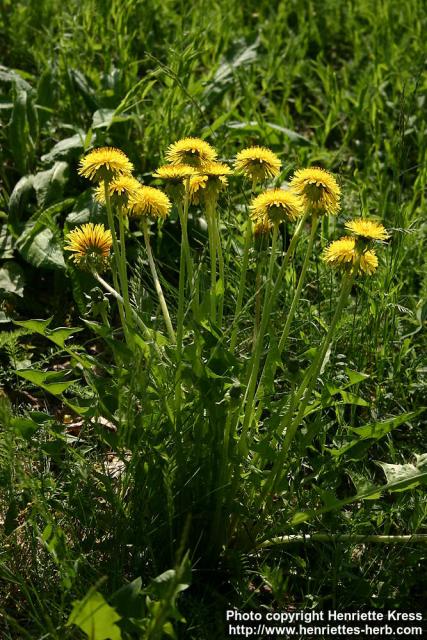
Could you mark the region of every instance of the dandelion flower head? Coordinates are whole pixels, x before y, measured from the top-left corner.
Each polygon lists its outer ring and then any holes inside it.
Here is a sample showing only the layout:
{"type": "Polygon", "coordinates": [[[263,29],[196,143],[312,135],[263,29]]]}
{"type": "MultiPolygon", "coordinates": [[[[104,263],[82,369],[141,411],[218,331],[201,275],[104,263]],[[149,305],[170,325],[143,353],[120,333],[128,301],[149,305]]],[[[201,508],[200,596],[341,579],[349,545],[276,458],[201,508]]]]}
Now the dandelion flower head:
{"type": "Polygon", "coordinates": [[[169,215],[172,205],[168,196],[159,189],[148,186],[141,186],[138,190],[136,196],[131,198],[129,201],[128,207],[130,214],[136,216],[148,216],[154,218],[165,218],[169,215]]]}
{"type": "Polygon", "coordinates": [[[74,229],[67,234],[65,239],[67,243],[64,247],[65,251],[72,251],[72,259],[81,269],[102,271],[107,266],[112,244],[112,240],[111,231],[105,228],[103,224],[86,223],[81,226],[74,229]]]}
{"type": "Polygon", "coordinates": [[[180,140],[170,145],[166,153],[167,160],[172,164],[186,164],[197,167],[201,167],[204,163],[213,161],[217,158],[217,153],[214,148],[205,141],[201,139],[193,137],[189,137],[180,140]]]}
{"type": "MultiPolygon", "coordinates": [[[[139,189],[142,185],[137,179],[130,175],[119,175],[111,180],[108,184],[108,193],[113,204],[123,207],[127,207],[130,199],[136,196],[139,189]]],[[[95,198],[100,204],[105,204],[105,189],[104,184],[99,184],[95,191],[95,198]]]]}
{"type": "Polygon", "coordinates": [[[174,165],[164,165],[160,167],[153,173],[153,177],[161,179],[168,182],[182,183],[182,181],[196,173],[196,169],[192,166],[185,164],[176,164],[174,165]]]}
{"type": "Polygon", "coordinates": [[[277,156],[270,150],[264,147],[255,146],[244,149],[238,153],[235,159],[235,168],[237,172],[242,173],[247,177],[258,182],[270,178],[277,176],[280,172],[281,162],[277,156]]]}
{"type": "Polygon", "coordinates": [[[110,180],[114,177],[120,175],[129,175],[133,169],[133,165],[124,152],[119,149],[112,147],[103,147],[94,149],[80,160],[78,173],[83,176],[93,181],[98,182],[105,180],[110,180]]]}
{"type": "Polygon", "coordinates": [[[302,204],[300,198],[291,191],[282,189],[274,189],[265,191],[253,199],[250,209],[250,216],[255,225],[260,222],[273,225],[281,223],[283,221],[294,221],[303,213],[302,204]]]}
{"type": "Polygon", "coordinates": [[[367,241],[373,240],[380,241],[384,241],[389,238],[389,234],[382,224],[376,222],[374,221],[360,218],[349,221],[345,225],[346,229],[353,233],[355,235],[367,241]]]}
{"type": "Polygon", "coordinates": [[[373,250],[366,250],[361,253],[357,248],[356,238],[352,237],[343,237],[338,240],[331,243],[325,250],[322,257],[325,262],[334,267],[339,268],[349,269],[356,263],[360,255],[359,273],[367,275],[372,275],[378,267],[378,258],[373,250]]]}
{"type": "Polygon", "coordinates": [[[334,176],[323,168],[316,167],[301,169],[296,171],[290,183],[290,188],[303,198],[304,204],[309,209],[318,214],[337,214],[340,208],[340,198],[341,190],[334,176]]]}

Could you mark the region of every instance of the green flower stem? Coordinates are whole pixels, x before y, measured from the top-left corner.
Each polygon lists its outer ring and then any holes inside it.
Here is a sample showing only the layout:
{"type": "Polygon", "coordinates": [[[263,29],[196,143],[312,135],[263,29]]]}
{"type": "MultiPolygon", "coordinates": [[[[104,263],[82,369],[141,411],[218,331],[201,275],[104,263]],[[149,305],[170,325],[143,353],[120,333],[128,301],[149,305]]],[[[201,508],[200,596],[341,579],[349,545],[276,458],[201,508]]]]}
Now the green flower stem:
{"type": "MultiPolygon", "coordinates": [[[[273,305],[277,298],[280,295],[283,278],[290,260],[294,253],[298,241],[307,219],[309,215],[309,211],[306,211],[301,218],[296,227],[287,251],[284,257],[282,265],[277,278],[275,286],[272,293],[272,303],[273,305]]],[[[262,410],[262,406],[261,402],[263,395],[263,385],[268,369],[270,365],[272,356],[270,350],[267,355],[267,359],[263,369],[255,396],[255,401],[258,401],[258,406],[256,415],[256,419],[258,419],[262,410]]]]}
{"type": "MultiPolygon", "coordinates": [[[[112,235],[113,251],[113,256],[112,273],[114,286],[119,293],[121,293],[120,283],[123,288],[123,282],[119,283],[119,278],[121,281],[121,255],[116,233],[114,218],[112,210],[109,189],[109,183],[108,179],[104,179],[104,191],[107,214],[108,225],[112,235]]],[[[123,297],[120,296],[121,299],[116,298],[118,303],[119,313],[124,334],[127,343],[131,344],[126,318],[126,311],[123,297]]]]}
{"type": "Polygon", "coordinates": [[[185,294],[185,280],[186,272],[185,245],[182,240],[180,251],[179,289],[178,296],[177,330],[177,367],[175,379],[175,422],[177,426],[180,422],[182,396],[181,381],[181,369],[182,351],[184,328],[184,316],[185,294]]]}
{"type": "Polygon", "coordinates": [[[255,345],[260,326],[261,318],[262,292],[262,275],[264,270],[265,258],[265,236],[262,234],[261,241],[261,245],[258,250],[256,274],[255,279],[255,306],[254,315],[253,338],[253,345],[255,345]]]}
{"type": "Polygon", "coordinates": [[[129,323],[133,316],[130,303],[129,294],[129,289],[127,273],[126,257],[125,234],[125,228],[122,207],[120,207],[118,211],[120,244],[120,278],[122,286],[122,291],[124,302],[125,313],[129,323]]]}
{"type": "Polygon", "coordinates": [[[228,475],[229,461],[229,455],[230,443],[233,436],[232,428],[235,423],[234,416],[236,410],[230,409],[227,415],[224,431],[224,435],[220,457],[219,468],[219,476],[217,484],[218,489],[216,499],[216,506],[214,516],[212,520],[211,537],[211,547],[221,547],[222,538],[221,527],[221,513],[225,506],[227,501],[224,501],[225,492],[230,483],[230,479],[228,475]]]}
{"type": "MultiPolygon", "coordinates": [[[[314,243],[315,237],[319,222],[319,218],[314,214],[312,222],[308,245],[297,285],[291,305],[289,310],[284,328],[278,346],[278,355],[281,355],[285,346],[300,298],[303,285],[311,256],[314,243]]],[[[273,378],[278,365],[272,362],[273,351],[269,351],[267,357],[260,380],[255,398],[258,401],[262,399],[263,387],[263,383],[265,378],[269,372],[270,367],[273,366],[272,376],[273,378]]],[[[257,410],[257,416],[261,412],[262,407],[260,404],[257,410]]]]}
{"type": "Polygon", "coordinates": [[[344,275],[340,293],[335,312],[328,331],[317,352],[314,360],[293,399],[279,427],[279,433],[285,432],[285,437],[281,449],[260,495],[260,502],[264,500],[269,493],[273,491],[283,473],[284,462],[294,438],[298,427],[302,420],[313,390],[317,382],[317,378],[322,366],[328,349],[330,345],[337,325],[348,299],[354,279],[359,267],[358,261],[350,272],[344,275]],[[294,410],[298,405],[298,412],[293,419],[294,410]]]}
{"type": "Polygon", "coordinates": [[[259,549],[268,548],[273,546],[291,544],[296,544],[310,542],[322,542],[335,544],[341,542],[349,544],[371,543],[378,544],[401,544],[416,543],[427,544],[427,534],[397,535],[371,535],[315,533],[313,534],[305,534],[289,535],[272,538],[261,543],[256,547],[259,549]]]}
{"type": "Polygon", "coordinates": [[[288,337],[290,329],[295,313],[300,297],[302,288],[305,281],[305,278],[308,266],[311,256],[314,242],[319,220],[317,216],[314,216],[312,221],[310,237],[299,279],[297,286],[286,321],[278,347],[279,355],[283,354],[282,353],[288,337]]]}
{"type": "Polygon", "coordinates": [[[214,324],[216,321],[216,241],[214,223],[215,206],[210,202],[206,202],[206,214],[208,226],[209,247],[210,257],[211,276],[210,299],[210,303],[211,319],[214,324]]]}
{"type": "MultiPolygon", "coordinates": [[[[92,271],[93,276],[102,287],[116,299],[119,304],[119,309],[123,307],[124,302],[123,297],[119,294],[117,290],[109,285],[96,271],[92,271]]],[[[150,333],[148,328],[141,319],[138,315],[134,309],[131,309],[132,314],[136,325],[141,329],[145,337],[150,338],[150,333]]],[[[117,279],[117,275],[113,280],[116,287],[117,279]]]]}
{"type": "Polygon", "coordinates": [[[247,219],[244,241],[244,248],[238,289],[238,293],[231,337],[230,346],[230,350],[234,352],[238,333],[240,316],[243,302],[249,258],[249,253],[252,240],[252,223],[250,218],[247,219]]]}
{"type": "Polygon", "coordinates": [[[190,295],[192,300],[194,300],[196,310],[198,305],[198,300],[194,296],[194,267],[188,237],[188,223],[189,201],[190,201],[189,194],[189,184],[190,178],[185,179],[185,187],[183,205],[178,205],[178,210],[181,226],[182,243],[184,244],[184,248],[188,280],[190,285],[190,295]]]}
{"type": "Polygon", "coordinates": [[[144,217],[142,220],[142,226],[148,259],[156,291],[164,318],[166,326],[171,342],[176,343],[176,338],[175,333],[173,329],[168,309],[157,272],[151,248],[147,221],[144,217]]]}
{"type": "Polygon", "coordinates": [[[221,328],[223,318],[223,314],[225,291],[225,275],[224,260],[222,248],[220,232],[219,227],[219,217],[215,208],[213,212],[213,222],[216,248],[218,257],[219,276],[222,286],[222,292],[219,299],[218,320],[218,324],[221,328]]]}
{"type": "Polygon", "coordinates": [[[253,413],[253,402],[263,345],[265,332],[269,319],[272,306],[272,299],[271,292],[272,288],[273,272],[276,259],[276,253],[278,234],[278,225],[275,224],[273,230],[272,244],[268,269],[267,280],[262,313],[262,319],[261,324],[254,347],[254,351],[249,366],[250,376],[243,404],[245,411],[241,435],[239,441],[239,450],[241,454],[247,455],[247,437],[253,413]]]}

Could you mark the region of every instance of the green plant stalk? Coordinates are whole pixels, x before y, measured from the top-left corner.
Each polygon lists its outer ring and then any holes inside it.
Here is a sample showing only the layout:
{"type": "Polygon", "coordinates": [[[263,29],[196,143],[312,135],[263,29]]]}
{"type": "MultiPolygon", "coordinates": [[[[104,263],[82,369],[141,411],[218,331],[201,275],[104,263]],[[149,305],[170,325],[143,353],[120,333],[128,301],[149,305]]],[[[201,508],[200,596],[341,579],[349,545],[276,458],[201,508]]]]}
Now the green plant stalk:
{"type": "Polygon", "coordinates": [[[129,287],[127,273],[126,254],[125,235],[125,231],[122,207],[119,207],[118,211],[119,225],[120,251],[120,279],[122,287],[122,292],[126,317],[129,323],[130,323],[133,316],[130,303],[129,294],[129,287]]]}
{"type": "Polygon", "coordinates": [[[257,264],[255,280],[255,305],[254,316],[253,337],[252,341],[254,346],[256,343],[256,339],[260,328],[261,316],[262,294],[262,276],[265,259],[265,243],[264,245],[265,236],[263,235],[261,239],[261,246],[257,258],[257,264]]]}
{"type": "Polygon", "coordinates": [[[223,291],[219,298],[218,319],[218,324],[221,328],[223,317],[224,302],[225,292],[225,273],[224,260],[222,248],[220,232],[219,227],[219,217],[215,208],[212,216],[215,238],[216,249],[218,257],[219,277],[222,284],[223,291]]]}
{"type": "MultiPolygon", "coordinates": [[[[107,218],[112,237],[113,249],[113,259],[114,263],[112,266],[112,270],[113,282],[116,290],[121,294],[121,290],[119,280],[117,276],[118,273],[120,279],[121,265],[120,251],[116,233],[113,212],[112,212],[110,196],[108,187],[109,183],[106,178],[104,181],[104,191],[107,214],[107,218]]],[[[125,306],[123,296],[120,301],[117,297],[116,299],[118,303],[119,313],[124,334],[127,343],[130,344],[130,340],[129,333],[126,321],[125,306]]]]}
{"type": "Polygon", "coordinates": [[[247,443],[247,437],[253,412],[253,402],[263,345],[265,332],[270,316],[272,301],[271,293],[274,267],[276,257],[276,253],[278,234],[278,225],[274,224],[270,257],[267,276],[267,282],[265,291],[261,325],[257,337],[254,348],[254,352],[249,364],[250,375],[247,390],[243,402],[245,409],[241,435],[239,441],[239,450],[242,455],[247,455],[248,448],[247,443]]]}
{"type": "Polygon", "coordinates": [[[249,258],[249,253],[252,240],[252,223],[250,218],[248,218],[246,226],[244,241],[244,249],[242,261],[242,266],[240,274],[238,293],[231,337],[230,344],[230,350],[234,351],[238,334],[239,322],[243,302],[249,258]]]}
{"type": "Polygon", "coordinates": [[[198,307],[198,301],[197,297],[194,297],[194,267],[188,237],[188,223],[189,201],[189,184],[190,178],[187,178],[185,182],[185,188],[183,201],[183,205],[178,205],[178,210],[181,226],[181,240],[184,245],[184,249],[187,268],[187,276],[189,281],[191,298],[195,304],[196,311],[198,307]]]}
{"type": "Polygon", "coordinates": [[[175,381],[175,422],[177,426],[180,421],[182,396],[181,381],[181,367],[184,326],[185,285],[186,266],[185,251],[185,246],[182,240],[180,251],[179,289],[178,294],[177,332],[177,337],[176,341],[177,345],[177,367],[175,381]]]}
{"type": "Polygon", "coordinates": [[[176,338],[173,328],[168,309],[156,269],[151,247],[147,222],[145,218],[142,221],[142,226],[146,248],[149,264],[158,298],[169,336],[171,342],[176,343],[176,338]]]}
{"type": "Polygon", "coordinates": [[[282,353],[288,337],[290,329],[295,313],[300,297],[305,278],[312,252],[314,242],[319,220],[315,214],[312,221],[311,229],[308,246],[306,252],[297,287],[291,305],[282,335],[278,344],[279,355],[283,354],[282,353]]]}
{"type": "Polygon", "coordinates": [[[341,288],[340,294],[335,312],[328,331],[321,345],[316,354],[315,358],[298,390],[295,395],[292,402],[279,427],[279,433],[286,432],[282,447],[271,470],[268,478],[260,494],[260,503],[264,500],[269,492],[273,491],[282,474],[286,456],[294,439],[297,429],[301,422],[315,385],[325,357],[332,340],[337,325],[347,301],[355,276],[359,267],[359,262],[356,263],[351,272],[344,275],[341,288]],[[299,406],[297,414],[292,420],[293,413],[296,406],[299,406]]]}
{"type": "MultiPolygon", "coordinates": [[[[96,271],[91,271],[92,275],[103,288],[113,296],[122,307],[124,302],[122,297],[115,288],[111,287],[96,271]]],[[[152,337],[148,328],[139,316],[135,310],[131,308],[132,315],[136,325],[140,328],[146,338],[150,339],[152,337]]],[[[114,281],[117,282],[117,275],[114,281]]],[[[158,348],[156,344],[157,351],[158,348]]]]}
{"type": "Polygon", "coordinates": [[[210,257],[211,284],[210,289],[210,304],[211,320],[214,324],[216,321],[216,242],[214,224],[215,205],[208,201],[206,204],[206,214],[208,226],[209,249],[210,257]]]}
{"type": "Polygon", "coordinates": [[[349,534],[339,534],[315,533],[313,534],[298,534],[282,536],[273,538],[260,543],[257,547],[259,549],[267,548],[278,545],[311,542],[337,543],[342,542],[350,544],[370,543],[379,544],[399,544],[416,543],[427,544],[427,534],[397,535],[371,535],[349,534]]]}
{"type": "MultiPolygon", "coordinates": [[[[281,355],[286,344],[287,339],[289,335],[290,329],[300,298],[303,285],[305,281],[306,274],[311,256],[316,233],[318,227],[319,219],[315,214],[312,221],[308,245],[295,292],[282,334],[278,346],[278,355],[281,355]]],[[[269,350],[265,363],[255,397],[255,402],[258,402],[257,415],[258,417],[262,409],[262,400],[263,382],[268,372],[271,365],[272,356],[272,352],[269,350]]],[[[273,376],[278,365],[273,364],[274,369],[273,376]]]]}

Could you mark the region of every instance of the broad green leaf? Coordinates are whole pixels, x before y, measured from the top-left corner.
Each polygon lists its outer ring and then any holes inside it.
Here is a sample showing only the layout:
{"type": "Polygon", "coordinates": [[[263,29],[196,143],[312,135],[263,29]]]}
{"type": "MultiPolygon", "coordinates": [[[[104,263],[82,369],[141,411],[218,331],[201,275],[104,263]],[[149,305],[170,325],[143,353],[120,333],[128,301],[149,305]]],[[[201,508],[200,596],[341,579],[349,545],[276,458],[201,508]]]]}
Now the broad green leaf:
{"type": "Polygon", "coordinates": [[[90,590],[86,596],[81,600],[73,602],[73,608],[66,624],[66,626],[74,625],[80,628],[87,636],[89,640],[121,640],[121,630],[115,623],[121,620],[115,609],[108,604],[100,593],[96,591],[90,590]]]}
{"type": "Polygon", "coordinates": [[[65,346],[65,341],[69,339],[73,335],[78,332],[82,331],[82,328],[78,328],[74,327],[70,328],[64,328],[60,327],[53,330],[50,330],[45,334],[47,338],[53,342],[58,346],[63,347],[65,346]]]}
{"type": "Polygon", "coordinates": [[[51,151],[41,157],[41,160],[46,163],[51,163],[60,160],[68,160],[79,155],[83,152],[84,148],[85,133],[80,129],[76,134],[60,141],[52,147],[51,151]]]}
{"type": "Polygon", "coordinates": [[[4,260],[9,259],[13,257],[13,237],[9,232],[6,224],[4,224],[0,230],[0,260],[4,260]]]}
{"type": "Polygon", "coordinates": [[[38,233],[34,237],[31,228],[25,231],[18,240],[17,243],[19,250],[25,260],[37,268],[41,267],[49,269],[65,269],[65,264],[63,255],[62,244],[50,229],[46,228],[38,233]]]}
{"type": "Polygon", "coordinates": [[[379,497],[385,492],[400,492],[416,488],[419,484],[423,484],[427,482],[427,454],[422,454],[416,457],[416,464],[392,465],[380,462],[376,463],[382,467],[386,475],[387,483],[383,485],[374,485],[368,480],[361,484],[362,488],[353,496],[338,501],[331,507],[326,507],[304,512],[296,512],[291,519],[291,524],[296,525],[333,510],[337,510],[352,503],[379,497]]]}
{"type": "Polygon", "coordinates": [[[328,450],[330,454],[336,457],[339,457],[347,453],[357,447],[364,447],[364,451],[372,445],[363,441],[371,440],[376,441],[402,424],[409,421],[424,411],[426,409],[421,409],[417,411],[405,413],[401,415],[378,422],[370,423],[370,424],[355,428],[351,428],[351,431],[358,435],[358,439],[346,444],[341,448],[328,450]]]}
{"type": "Polygon", "coordinates": [[[61,161],[57,161],[50,169],[39,172],[34,175],[33,186],[36,192],[37,202],[39,208],[43,208],[62,199],[64,190],[68,177],[68,163],[61,161]]]}
{"type": "Polygon", "coordinates": [[[13,294],[19,297],[23,297],[24,286],[25,284],[24,273],[21,267],[16,262],[7,262],[0,270],[0,292],[5,292],[9,294],[13,294]]]}
{"type": "Polygon", "coordinates": [[[79,381],[75,380],[65,381],[58,381],[58,378],[61,374],[50,372],[46,372],[29,369],[17,370],[14,372],[20,377],[31,382],[36,385],[44,389],[54,395],[60,395],[72,385],[79,381]]]}
{"type": "Polygon", "coordinates": [[[379,422],[376,422],[360,427],[350,429],[363,439],[379,439],[395,428],[406,422],[408,422],[425,410],[424,408],[416,411],[405,413],[395,417],[379,422]]]}
{"type": "Polygon", "coordinates": [[[10,196],[8,205],[9,207],[9,223],[14,230],[14,231],[18,232],[18,222],[26,208],[29,200],[34,191],[33,182],[35,176],[29,175],[25,175],[16,184],[10,196]]]}
{"type": "Polygon", "coordinates": [[[10,423],[13,429],[21,436],[25,439],[29,439],[38,430],[40,425],[32,419],[24,417],[12,417],[10,423]]]}

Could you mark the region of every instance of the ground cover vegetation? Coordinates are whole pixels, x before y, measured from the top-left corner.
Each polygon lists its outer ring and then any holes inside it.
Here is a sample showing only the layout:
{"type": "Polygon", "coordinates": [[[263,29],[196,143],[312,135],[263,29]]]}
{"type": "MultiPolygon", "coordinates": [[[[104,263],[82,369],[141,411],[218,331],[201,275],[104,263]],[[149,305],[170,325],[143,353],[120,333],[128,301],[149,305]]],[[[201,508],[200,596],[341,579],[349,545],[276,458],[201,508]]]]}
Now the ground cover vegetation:
{"type": "Polygon", "coordinates": [[[425,323],[427,315],[426,225],[426,135],[425,14],[421,1],[246,2],[184,3],[169,1],[6,2],[1,3],[0,130],[0,516],[0,636],[5,639],[224,638],[226,609],[395,608],[423,610],[426,554],[425,323]]]}

